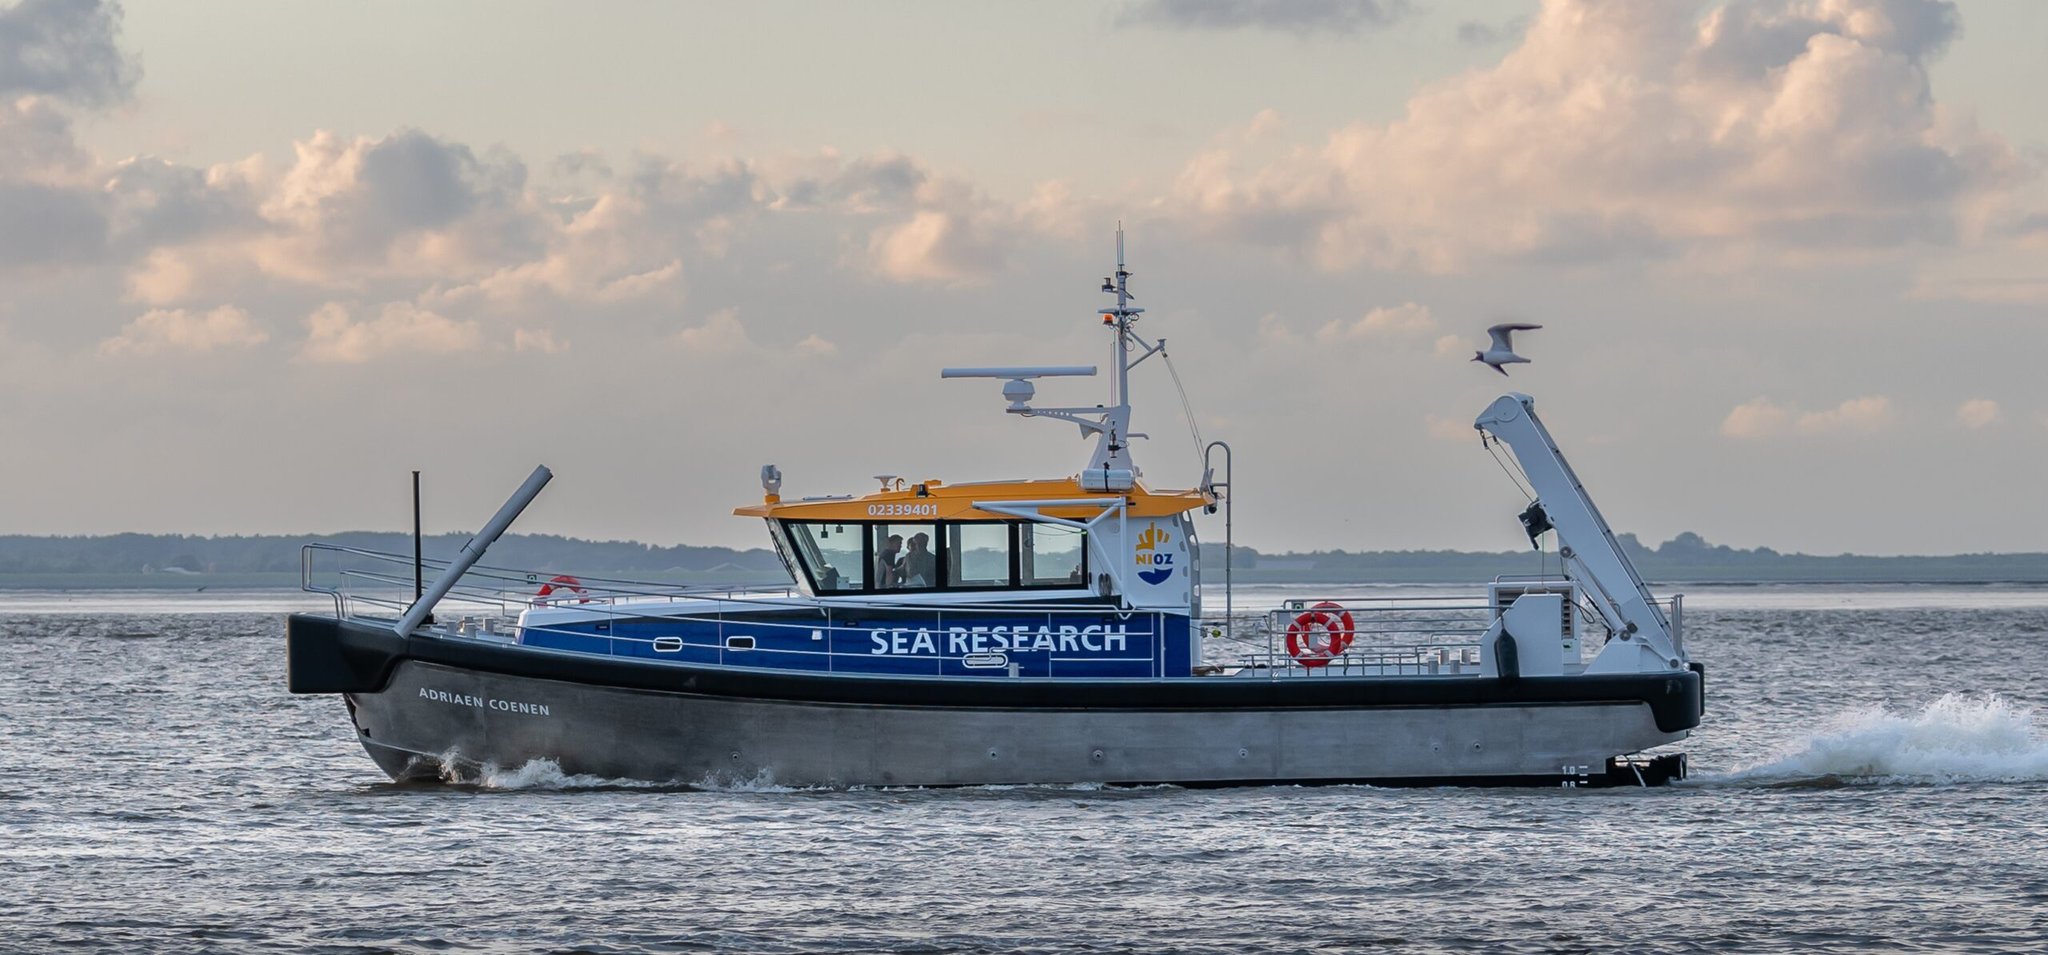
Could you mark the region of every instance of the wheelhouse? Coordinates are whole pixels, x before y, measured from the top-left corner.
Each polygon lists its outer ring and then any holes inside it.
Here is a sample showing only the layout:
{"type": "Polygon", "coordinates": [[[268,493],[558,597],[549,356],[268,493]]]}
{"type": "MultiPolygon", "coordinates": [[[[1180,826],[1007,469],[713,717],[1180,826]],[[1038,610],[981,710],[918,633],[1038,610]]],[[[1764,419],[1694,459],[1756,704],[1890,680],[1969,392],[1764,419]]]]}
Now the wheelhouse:
{"type": "Polygon", "coordinates": [[[735,509],[735,514],[764,518],[774,546],[799,588],[811,596],[885,597],[896,594],[973,594],[992,599],[1044,599],[1059,591],[1107,597],[1132,594],[1132,583],[1155,598],[1145,605],[1185,604],[1192,595],[1191,523],[1182,515],[1213,500],[1200,491],[1153,492],[1134,481],[1112,490],[1089,487],[1078,477],[1059,480],[947,485],[933,479],[913,485],[889,477],[881,490],[863,497],[816,498],[785,502],[771,492],[762,504],[735,509]],[[1176,585],[1161,589],[1154,581],[1166,579],[1148,563],[1142,584],[1136,574],[1141,536],[1145,561],[1189,568],[1176,585]]]}

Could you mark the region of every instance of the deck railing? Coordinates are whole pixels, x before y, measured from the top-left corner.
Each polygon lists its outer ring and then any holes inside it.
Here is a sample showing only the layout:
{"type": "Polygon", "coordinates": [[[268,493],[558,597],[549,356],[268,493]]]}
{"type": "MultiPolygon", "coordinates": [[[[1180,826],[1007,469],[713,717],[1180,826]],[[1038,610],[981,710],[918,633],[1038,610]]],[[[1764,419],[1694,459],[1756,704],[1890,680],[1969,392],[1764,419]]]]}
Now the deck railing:
{"type": "MultiPolygon", "coordinates": [[[[438,606],[429,633],[512,642],[551,632],[591,639],[588,629],[554,629],[523,619],[530,609],[573,606],[584,625],[592,618],[620,621],[651,616],[716,626],[716,646],[684,645],[677,637],[603,637],[607,653],[653,659],[714,648],[717,663],[837,671],[849,656],[872,660],[869,654],[833,650],[845,635],[867,640],[874,626],[846,623],[881,610],[930,612],[939,639],[999,615],[1009,622],[1028,616],[1055,631],[1084,617],[1100,620],[1107,612],[1128,621],[1133,634],[1151,637],[1148,656],[1052,656],[1054,676],[1060,663],[1151,661],[1154,675],[1164,675],[1163,614],[1093,606],[1022,601],[972,604],[838,598],[822,603],[786,587],[666,584],[598,577],[567,580],[541,572],[478,565],[467,572],[438,606]],[[805,636],[807,647],[763,647],[760,636],[805,636]],[[787,621],[763,619],[764,609],[809,612],[787,621]]],[[[1480,673],[1483,637],[1512,595],[1296,597],[1257,618],[1253,648],[1231,640],[1238,659],[1212,662],[1204,670],[1244,676],[1454,676],[1480,673]],[[1300,616],[1314,613],[1349,616],[1347,647],[1308,666],[1287,648],[1288,627],[1300,616]]],[[[395,621],[413,602],[415,579],[412,557],[324,543],[302,548],[302,588],[332,596],[337,616],[395,621]]],[[[1547,581],[1500,578],[1494,590],[1553,590],[1564,595],[1568,609],[1563,632],[1568,664],[1590,656],[1611,636],[1581,590],[1553,577],[1547,581]]],[[[1003,652],[970,646],[918,659],[938,674],[951,665],[1014,672],[1003,652]]],[[[1682,597],[1659,601],[1681,641],[1682,597]]],[[[424,560],[420,572],[429,580],[448,566],[446,560],[424,560]]],[[[1209,630],[1200,620],[1189,622],[1197,635],[1209,630]]]]}
{"type": "MultiPolygon", "coordinates": [[[[599,646],[608,655],[653,659],[710,651],[718,664],[836,671],[853,658],[864,662],[861,672],[873,672],[874,653],[832,649],[836,646],[872,646],[876,611],[913,611],[931,615],[918,623],[939,646],[937,653],[900,657],[892,672],[940,674],[948,665],[1015,673],[1004,648],[990,648],[989,622],[997,619],[1013,630],[1024,620],[1054,633],[1050,667],[1056,677],[1061,666],[1148,663],[1154,676],[1164,676],[1164,614],[1095,604],[1051,604],[1030,600],[975,603],[845,599],[818,602],[787,588],[673,585],[595,577],[577,577],[573,584],[550,574],[479,565],[471,568],[441,602],[424,631],[435,635],[542,644],[552,634],[599,646]],[[652,617],[668,622],[706,625],[716,643],[688,643],[675,636],[594,635],[592,623],[615,624],[652,617]],[[1083,623],[1098,624],[1107,616],[1116,619],[1129,646],[1143,655],[1063,655],[1062,648],[1088,641],[1103,647],[1109,634],[1080,634],[1083,623]],[[526,611],[551,608],[578,610],[573,626],[535,624],[526,611]],[[767,639],[792,637],[816,647],[763,646],[767,639]],[[763,611],[799,611],[793,620],[764,619],[763,611]],[[949,652],[957,632],[965,652],[949,652]]],[[[302,548],[302,589],[331,596],[338,617],[395,621],[413,602],[415,579],[412,557],[322,543],[302,548]]],[[[445,561],[425,560],[420,575],[430,579],[448,566],[445,561]]]]}
{"type": "MultiPolygon", "coordinates": [[[[609,604],[630,600],[644,605],[651,600],[745,599],[787,602],[798,595],[788,587],[668,584],[600,577],[577,577],[573,586],[543,572],[479,565],[472,567],[436,608],[437,617],[492,615],[512,619],[531,606],[609,604]],[[543,597],[538,592],[547,586],[555,591],[543,597]]],[[[411,556],[336,545],[315,543],[302,546],[302,590],[332,596],[338,617],[397,617],[414,602],[414,562],[411,556]]],[[[431,558],[420,561],[421,576],[430,581],[449,566],[449,561],[431,558]]]]}
{"type": "MultiPolygon", "coordinates": [[[[1556,593],[1563,597],[1566,609],[1559,633],[1567,664],[1581,664],[1613,637],[1583,589],[1560,577],[1497,577],[1490,595],[1364,596],[1344,595],[1292,598],[1261,616],[1256,628],[1265,648],[1244,655],[1245,666],[1281,675],[1386,676],[1474,675],[1482,671],[1482,638],[1516,595],[1526,592],[1556,593]],[[1287,646],[1289,628],[1313,614],[1348,617],[1348,647],[1324,660],[1311,652],[1307,664],[1287,646]]],[[[1682,650],[1683,595],[1653,601],[1670,620],[1675,644],[1682,650]]]]}

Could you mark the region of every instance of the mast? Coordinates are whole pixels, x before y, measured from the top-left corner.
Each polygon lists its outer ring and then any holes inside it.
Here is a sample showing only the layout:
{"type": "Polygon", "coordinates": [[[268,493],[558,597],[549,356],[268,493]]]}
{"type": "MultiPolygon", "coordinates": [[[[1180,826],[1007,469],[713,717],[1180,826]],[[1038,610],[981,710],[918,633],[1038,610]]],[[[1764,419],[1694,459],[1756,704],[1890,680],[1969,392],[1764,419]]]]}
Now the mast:
{"type": "Polygon", "coordinates": [[[1116,297],[1116,305],[1100,310],[1105,323],[1113,328],[1112,406],[1103,410],[1100,438],[1089,465],[1089,470],[1126,469],[1135,473],[1137,469],[1129,453],[1129,440],[1136,436],[1129,431],[1131,409],[1129,389],[1130,371],[1147,358],[1163,349],[1164,341],[1151,345],[1135,332],[1134,325],[1145,309],[1129,304],[1135,296],[1128,289],[1129,272],[1126,266],[1124,232],[1119,221],[1116,236],[1116,269],[1113,276],[1105,277],[1101,290],[1116,297]],[[1133,341],[1143,351],[1134,360],[1131,356],[1133,341]]]}
{"type": "Polygon", "coordinates": [[[942,378],[1007,378],[1002,394],[1009,402],[1006,413],[1064,421],[1079,425],[1083,436],[1097,436],[1097,444],[1085,471],[1100,472],[1102,484],[1119,483],[1127,487],[1139,474],[1129,452],[1129,440],[1147,435],[1129,431],[1131,411],[1129,384],[1130,371],[1149,357],[1164,350],[1165,340],[1149,344],[1133,327],[1144,309],[1132,306],[1124,250],[1124,236],[1120,221],[1117,230],[1117,264],[1114,274],[1103,278],[1101,291],[1116,296],[1115,304],[1095,311],[1113,332],[1113,360],[1109,405],[1041,408],[1030,404],[1035,395],[1034,378],[1096,375],[1095,366],[1049,366],[948,368],[941,371],[942,378]]]}
{"type": "Polygon", "coordinates": [[[1116,270],[1114,275],[1117,306],[1112,313],[1117,319],[1114,348],[1116,373],[1114,382],[1116,406],[1128,412],[1129,407],[1129,392],[1128,359],[1130,326],[1140,309],[1134,310],[1129,307],[1128,279],[1130,274],[1126,267],[1124,231],[1119,221],[1116,233],[1116,270]]]}

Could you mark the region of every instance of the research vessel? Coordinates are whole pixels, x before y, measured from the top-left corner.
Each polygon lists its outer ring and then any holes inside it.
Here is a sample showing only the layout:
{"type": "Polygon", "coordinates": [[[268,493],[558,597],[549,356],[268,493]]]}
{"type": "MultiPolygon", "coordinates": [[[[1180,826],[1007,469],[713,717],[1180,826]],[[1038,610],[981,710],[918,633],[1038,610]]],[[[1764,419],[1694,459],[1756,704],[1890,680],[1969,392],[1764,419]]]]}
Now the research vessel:
{"type": "Polygon", "coordinates": [[[779,468],[762,467],[763,498],[734,512],[762,522],[792,581],[779,589],[682,587],[483,565],[485,552],[552,476],[544,466],[448,561],[315,544],[303,550],[303,587],[333,597],[332,614],[293,614],[286,624],[290,692],[340,695],[361,746],[393,780],[454,779],[546,759],[564,773],[685,785],[889,786],[1356,783],[1391,785],[1655,785],[1684,775],[1684,755],[1669,749],[1701,723],[1704,674],[1684,647],[1681,597],[1655,598],[1523,393],[1501,395],[1473,421],[1484,444],[1505,450],[1535,499],[1515,505],[1532,542],[1556,536],[1557,573],[1486,581],[1467,596],[1314,596],[1239,615],[1230,582],[1230,449],[1219,441],[1204,448],[1205,473],[1195,488],[1153,488],[1132,456],[1130,374],[1165,346],[1140,334],[1119,232],[1116,272],[1102,283],[1113,302],[1094,312],[1113,344],[1108,401],[1088,406],[1037,406],[1038,382],[1095,375],[1094,366],[948,368],[941,377],[999,380],[1007,414],[1077,424],[1093,450],[1082,469],[1052,478],[963,483],[885,476],[866,494],[784,499],[779,468]],[[1222,583],[1203,580],[1197,521],[1224,523],[1222,583]]]}

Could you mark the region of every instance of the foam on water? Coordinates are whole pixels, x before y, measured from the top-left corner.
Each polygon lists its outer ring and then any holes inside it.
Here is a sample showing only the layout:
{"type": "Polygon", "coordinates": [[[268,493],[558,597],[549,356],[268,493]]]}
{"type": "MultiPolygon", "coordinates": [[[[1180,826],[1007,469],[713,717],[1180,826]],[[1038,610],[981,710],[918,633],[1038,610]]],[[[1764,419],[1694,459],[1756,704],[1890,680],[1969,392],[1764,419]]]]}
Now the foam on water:
{"type": "Polygon", "coordinates": [[[786,794],[813,791],[830,787],[795,787],[777,784],[767,772],[751,777],[711,776],[692,782],[673,780],[663,782],[582,774],[565,773],[555,760],[546,758],[531,760],[510,768],[488,763],[480,765],[452,752],[443,754],[438,760],[443,768],[440,782],[450,785],[497,791],[515,791],[635,790],[786,794]]]}
{"type": "MultiPolygon", "coordinates": [[[[658,782],[563,772],[555,760],[542,758],[508,768],[487,763],[479,765],[451,751],[438,757],[442,767],[440,784],[496,791],[556,791],[634,789],[753,794],[788,794],[825,791],[876,792],[903,791],[903,787],[879,786],[793,786],[776,783],[771,774],[764,772],[751,777],[712,775],[693,782],[658,782]]],[[[1067,784],[993,784],[960,788],[994,793],[999,792],[1040,790],[1051,793],[1099,792],[1113,787],[1100,783],[1075,783],[1067,784]]],[[[1152,785],[1140,787],[1114,787],[1121,789],[1176,789],[1180,787],[1152,785]]]]}
{"type": "Polygon", "coordinates": [[[1994,694],[1972,696],[1950,693],[1908,714],[1881,706],[1862,708],[1839,717],[1824,729],[1802,739],[1771,760],[1701,780],[1706,783],[1773,785],[1836,781],[1848,783],[1935,783],[2032,781],[2048,779],[2048,744],[2035,729],[2033,708],[2011,703],[1994,694]]]}
{"type": "Polygon", "coordinates": [[[588,790],[601,789],[645,789],[676,788],[672,785],[635,780],[602,777],[593,775],[564,773],[553,759],[536,759],[508,769],[487,763],[480,766],[451,753],[441,757],[442,782],[453,785],[474,787],[487,790],[516,791],[588,790]]]}

